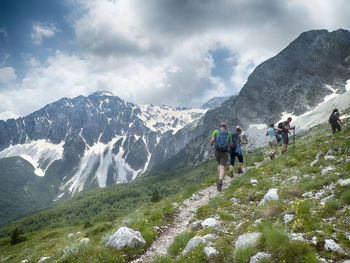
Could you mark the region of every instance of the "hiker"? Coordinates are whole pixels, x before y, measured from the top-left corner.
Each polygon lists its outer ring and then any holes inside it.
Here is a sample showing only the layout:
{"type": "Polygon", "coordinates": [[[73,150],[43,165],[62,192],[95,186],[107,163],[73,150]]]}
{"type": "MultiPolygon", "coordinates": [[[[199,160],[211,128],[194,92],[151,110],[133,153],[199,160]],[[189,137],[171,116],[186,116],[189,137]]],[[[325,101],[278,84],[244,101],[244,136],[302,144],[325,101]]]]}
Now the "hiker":
{"type": "Polygon", "coordinates": [[[277,146],[278,142],[282,139],[281,135],[279,133],[277,133],[282,131],[282,129],[274,127],[274,124],[270,124],[270,126],[266,133],[266,136],[269,136],[269,140],[268,143],[271,149],[271,153],[269,156],[271,160],[275,158],[275,156],[277,153],[277,146]]]}
{"type": "Polygon", "coordinates": [[[296,126],[290,127],[290,123],[292,120],[291,116],[290,118],[289,116],[288,119],[284,122],[282,124],[282,129],[281,133],[282,137],[282,154],[284,154],[287,150],[287,149],[289,142],[289,130],[294,130],[296,126]]]}
{"type": "Polygon", "coordinates": [[[238,167],[238,174],[244,173],[243,172],[242,168],[243,162],[243,156],[241,146],[243,144],[247,144],[248,142],[247,140],[243,140],[242,131],[241,127],[237,125],[236,129],[236,133],[232,134],[232,145],[230,151],[230,177],[232,178],[234,177],[234,173],[233,173],[235,161],[235,157],[237,157],[239,162],[238,167]]]}
{"type": "Polygon", "coordinates": [[[330,116],[329,121],[330,124],[333,132],[334,134],[337,130],[340,131],[341,131],[341,127],[340,124],[342,124],[342,120],[341,122],[340,117],[338,110],[339,109],[334,109],[330,116]]]}
{"type": "Polygon", "coordinates": [[[215,130],[212,135],[211,141],[211,145],[212,147],[215,142],[215,157],[218,164],[217,170],[218,172],[218,179],[217,190],[220,191],[222,190],[225,168],[228,158],[228,152],[232,143],[232,138],[231,134],[227,129],[227,124],[223,121],[220,126],[220,130],[215,130]]]}

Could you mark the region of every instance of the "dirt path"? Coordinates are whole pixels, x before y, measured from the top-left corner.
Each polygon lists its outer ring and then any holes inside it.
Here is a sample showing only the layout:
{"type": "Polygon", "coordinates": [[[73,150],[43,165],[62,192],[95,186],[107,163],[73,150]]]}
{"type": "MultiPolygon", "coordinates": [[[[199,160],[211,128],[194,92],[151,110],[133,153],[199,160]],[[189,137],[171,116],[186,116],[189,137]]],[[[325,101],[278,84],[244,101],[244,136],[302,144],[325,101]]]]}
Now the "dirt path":
{"type": "MultiPolygon", "coordinates": [[[[211,198],[212,198],[219,194],[216,187],[216,183],[207,188],[203,189],[198,192],[194,194],[188,199],[185,200],[179,208],[174,217],[174,221],[169,225],[164,227],[161,233],[144,254],[139,257],[131,262],[132,263],[150,262],[155,256],[160,255],[166,255],[168,247],[171,245],[175,237],[182,232],[189,228],[189,222],[193,219],[196,212],[198,208],[209,202],[211,198]]],[[[226,189],[230,184],[233,179],[228,176],[225,176],[223,185],[223,189],[226,189]]],[[[260,165],[260,163],[255,166],[252,167],[256,167],[260,165]]]]}

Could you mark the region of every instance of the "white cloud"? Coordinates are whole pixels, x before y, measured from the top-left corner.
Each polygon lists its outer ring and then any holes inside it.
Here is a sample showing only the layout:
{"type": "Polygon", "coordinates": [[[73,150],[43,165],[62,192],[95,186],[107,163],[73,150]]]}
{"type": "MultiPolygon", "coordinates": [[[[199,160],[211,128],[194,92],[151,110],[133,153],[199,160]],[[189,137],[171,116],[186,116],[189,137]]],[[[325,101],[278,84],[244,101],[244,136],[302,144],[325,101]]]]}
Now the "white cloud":
{"type": "MultiPolygon", "coordinates": [[[[97,90],[108,90],[128,101],[139,103],[167,104],[174,105],[199,105],[210,97],[237,93],[245,83],[249,75],[258,64],[275,55],[284,48],[302,32],[322,27],[331,30],[339,28],[350,28],[350,22],[347,18],[350,10],[343,0],[335,1],[317,0],[307,1],[297,0],[285,1],[275,0],[257,1],[253,0],[239,1],[224,0],[219,2],[194,0],[189,1],[155,0],[144,1],[138,0],[92,0],[88,1],[68,0],[73,3],[82,5],[85,12],[80,18],[77,11],[71,18],[75,32],[77,45],[82,52],[69,55],[59,51],[41,64],[39,58],[27,57],[25,62],[31,67],[16,90],[0,90],[0,99],[5,102],[0,105],[0,111],[11,110],[21,115],[29,113],[62,97],[73,97],[79,95],[87,95],[97,90]],[[215,66],[214,59],[208,52],[223,48],[235,55],[227,59],[233,62],[231,78],[227,81],[211,74],[215,66]]],[[[57,31],[54,25],[44,26],[37,23],[33,28],[32,38],[38,45],[46,38],[52,37],[57,31]]]]}
{"type": "Polygon", "coordinates": [[[46,26],[39,24],[34,24],[33,27],[33,32],[31,33],[31,37],[33,41],[35,44],[40,45],[42,42],[44,38],[49,38],[54,36],[56,31],[57,31],[55,26],[53,24],[46,26]]]}
{"type": "MultiPolygon", "coordinates": [[[[0,68],[0,85],[3,84],[5,84],[16,80],[17,77],[16,76],[14,68],[10,67],[2,67],[4,68],[0,68]]],[[[1,85],[0,88],[1,90],[1,85]]]]}

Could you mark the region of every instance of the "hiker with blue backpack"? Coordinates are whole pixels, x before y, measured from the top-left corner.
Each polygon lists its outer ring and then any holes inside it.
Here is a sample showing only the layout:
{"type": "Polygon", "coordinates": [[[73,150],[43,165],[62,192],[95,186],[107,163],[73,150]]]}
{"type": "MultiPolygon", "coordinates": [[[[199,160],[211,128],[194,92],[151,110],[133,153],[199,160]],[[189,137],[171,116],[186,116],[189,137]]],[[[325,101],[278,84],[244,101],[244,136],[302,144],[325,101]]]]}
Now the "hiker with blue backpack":
{"type": "Polygon", "coordinates": [[[282,140],[282,136],[278,133],[282,131],[282,129],[274,127],[274,124],[270,124],[270,126],[266,133],[266,136],[270,136],[269,137],[268,143],[271,149],[271,153],[269,156],[272,161],[273,158],[274,160],[277,153],[277,145],[280,140],[282,140]]]}
{"type": "Polygon", "coordinates": [[[220,125],[220,129],[215,130],[212,135],[211,142],[211,146],[213,146],[214,144],[215,150],[215,157],[218,164],[217,170],[218,172],[218,177],[217,190],[220,191],[222,190],[223,181],[224,177],[225,167],[227,163],[228,159],[228,154],[230,147],[232,143],[232,138],[231,134],[228,130],[227,128],[227,124],[223,121],[220,125]]]}
{"type": "Polygon", "coordinates": [[[249,142],[248,141],[243,139],[242,130],[240,126],[236,126],[236,133],[232,134],[232,144],[230,150],[230,177],[233,178],[234,176],[234,171],[233,173],[235,161],[236,156],[238,159],[238,174],[244,173],[243,172],[242,168],[243,162],[243,155],[241,147],[242,144],[246,144],[249,142]]]}

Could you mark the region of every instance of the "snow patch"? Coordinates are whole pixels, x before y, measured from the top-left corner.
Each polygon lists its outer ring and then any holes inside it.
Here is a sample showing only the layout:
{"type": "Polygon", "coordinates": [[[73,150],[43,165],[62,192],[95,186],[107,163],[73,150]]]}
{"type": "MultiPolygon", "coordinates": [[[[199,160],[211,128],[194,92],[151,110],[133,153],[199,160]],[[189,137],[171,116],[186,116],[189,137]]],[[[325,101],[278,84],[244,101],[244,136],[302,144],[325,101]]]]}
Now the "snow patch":
{"type": "Polygon", "coordinates": [[[29,143],[24,144],[20,144],[14,145],[0,152],[0,158],[3,158],[19,156],[29,162],[34,168],[34,173],[39,176],[44,176],[46,170],[54,161],[62,158],[64,141],[59,144],[53,144],[46,140],[40,139],[42,140],[33,141],[29,143]]]}

